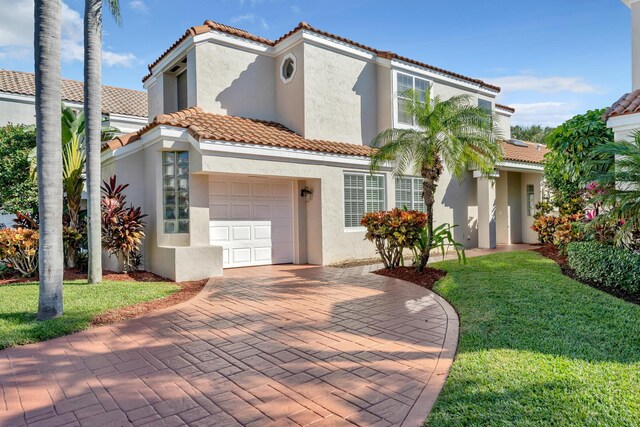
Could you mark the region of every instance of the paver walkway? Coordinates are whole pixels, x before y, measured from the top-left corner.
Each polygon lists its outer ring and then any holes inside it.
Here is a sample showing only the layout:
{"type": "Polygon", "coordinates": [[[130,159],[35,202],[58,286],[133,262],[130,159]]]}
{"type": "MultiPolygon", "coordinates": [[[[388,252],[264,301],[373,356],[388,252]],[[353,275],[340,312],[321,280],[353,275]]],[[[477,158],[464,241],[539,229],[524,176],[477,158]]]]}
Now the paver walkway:
{"type": "Polygon", "coordinates": [[[412,284],[372,274],[362,274],[360,269],[341,269],[288,265],[226,270],[224,278],[211,280],[198,298],[143,318],[96,328],[51,341],[0,351],[0,426],[192,425],[196,426],[357,425],[376,426],[421,425],[443,384],[457,344],[458,319],[453,309],[436,294],[412,284]]]}

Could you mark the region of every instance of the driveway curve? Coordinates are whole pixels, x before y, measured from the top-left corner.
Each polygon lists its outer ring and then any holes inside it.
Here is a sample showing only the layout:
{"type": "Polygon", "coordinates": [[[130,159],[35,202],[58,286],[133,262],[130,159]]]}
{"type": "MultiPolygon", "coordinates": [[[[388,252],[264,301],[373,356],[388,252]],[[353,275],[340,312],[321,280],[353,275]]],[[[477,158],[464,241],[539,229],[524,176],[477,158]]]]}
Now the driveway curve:
{"type": "Polygon", "coordinates": [[[413,284],[352,269],[285,265],[226,270],[224,278],[212,279],[198,296],[183,304],[140,318],[97,328],[44,342],[0,351],[0,425],[15,426],[183,425],[200,426],[360,425],[364,426],[421,425],[443,386],[456,349],[459,319],[452,307],[436,294],[413,284]]]}

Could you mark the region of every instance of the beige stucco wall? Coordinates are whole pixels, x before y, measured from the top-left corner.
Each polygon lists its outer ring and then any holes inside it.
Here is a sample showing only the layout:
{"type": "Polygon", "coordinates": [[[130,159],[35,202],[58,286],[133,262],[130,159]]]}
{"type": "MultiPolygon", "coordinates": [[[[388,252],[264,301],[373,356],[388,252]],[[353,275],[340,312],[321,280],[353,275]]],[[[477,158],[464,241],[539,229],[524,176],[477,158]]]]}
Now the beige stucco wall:
{"type": "Polygon", "coordinates": [[[359,144],[368,144],[377,133],[377,84],[376,63],[356,58],[308,43],[304,47],[304,69],[305,73],[304,92],[305,129],[304,136],[309,139],[321,139],[359,144]]]}
{"type": "Polygon", "coordinates": [[[18,125],[16,124],[35,125],[35,108],[34,99],[24,101],[26,102],[0,99],[0,126],[4,126],[10,123],[18,125]]]}
{"type": "Polygon", "coordinates": [[[276,120],[274,58],[212,43],[204,43],[195,46],[196,80],[196,104],[211,113],[222,114],[268,120],[276,120]]]}
{"type": "Polygon", "coordinates": [[[302,135],[305,133],[305,124],[304,122],[305,112],[304,108],[305,104],[304,90],[305,78],[305,67],[304,44],[300,43],[278,55],[274,60],[273,78],[275,81],[276,113],[277,121],[292,130],[302,135]],[[281,72],[282,63],[285,57],[291,53],[295,58],[296,70],[292,79],[286,83],[279,77],[281,72]]]}

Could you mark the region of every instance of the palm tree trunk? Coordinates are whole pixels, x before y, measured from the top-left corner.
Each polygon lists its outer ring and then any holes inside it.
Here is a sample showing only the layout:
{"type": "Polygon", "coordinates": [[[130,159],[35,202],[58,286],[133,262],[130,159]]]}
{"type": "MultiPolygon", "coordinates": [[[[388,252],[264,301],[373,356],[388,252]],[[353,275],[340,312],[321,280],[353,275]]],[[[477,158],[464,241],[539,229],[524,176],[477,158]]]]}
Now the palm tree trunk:
{"type": "Polygon", "coordinates": [[[418,272],[422,272],[428,263],[433,242],[433,208],[435,201],[435,193],[438,181],[443,171],[443,168],[440,157],[436,155],[433,166],[427,167],[423,167],[422,171],[423,183],[423,199],[425,204],[425,208],[427,216],[427,244],[420,256],[420,262],[417,268],[418,272]]]}
{"type": "Polygon", "coordinates": [[[86,161],[88,202],[87,215],[88,243],[88,283],[98,283],[102,281],[102,264],[101,259],[102,255],[100,201],[101,165],[100,157],[101,151],[101,133],[102,119],[101,112],[102,96],[101,73],[102,25],[102,0],[85,0],[84,32],[85,41],[84,58],[84,104],[87,162],[86,161]]]}
{"type": "Polygon", "coordinates": [[[60,111],[61,99],[61,65],[60,61],[61,17],[61,0],[36,0],[34,11],[35,23],[34,40],[35,62],[37,155],[39,212],[40,224],[39,255],[39,293],[38,320],[47,320],[63,314],[63,286],[64,254],[62,234],[62,215],[63,209],[61,127],[60,111]]]}

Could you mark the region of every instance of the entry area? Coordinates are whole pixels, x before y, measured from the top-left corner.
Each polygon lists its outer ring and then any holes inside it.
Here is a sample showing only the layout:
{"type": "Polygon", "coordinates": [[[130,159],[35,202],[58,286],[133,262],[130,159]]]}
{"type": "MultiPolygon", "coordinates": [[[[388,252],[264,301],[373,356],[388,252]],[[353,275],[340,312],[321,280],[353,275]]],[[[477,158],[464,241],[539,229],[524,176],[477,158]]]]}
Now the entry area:
{"type": "Polygon", "coordinates": [[[274,264],[285,264],[294,262],[294,193],[293,180],[262,177],[250,177],[231,175],[211,175],[209,179],[210,244],[223,247],[223,267],[228,268],[274,264]]]}

